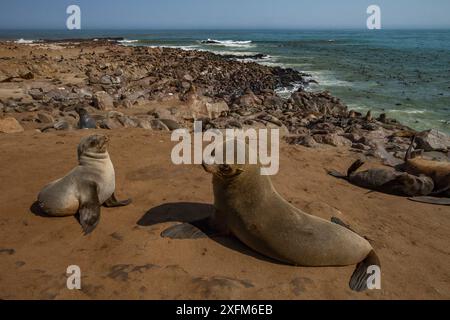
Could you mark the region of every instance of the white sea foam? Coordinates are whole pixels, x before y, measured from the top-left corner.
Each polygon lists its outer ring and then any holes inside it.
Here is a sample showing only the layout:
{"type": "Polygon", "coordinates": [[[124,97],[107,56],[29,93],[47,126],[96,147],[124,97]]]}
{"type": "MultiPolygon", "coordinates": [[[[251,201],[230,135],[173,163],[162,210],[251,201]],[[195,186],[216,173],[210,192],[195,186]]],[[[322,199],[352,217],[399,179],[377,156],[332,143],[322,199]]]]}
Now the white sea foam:
{"type": "Polygon", "coordinates": [[[137,43],[139,40],[134,40],[136,39],[131,40],[125,39],[123,40],[119,40],[118,43],[125,44],[137,43]]]}
{"type": "Polygon", "coordinates": [[[13,42],[20,44],[31,44],[35,42],[37,40],[26,40],[22,38],[20,39],[19,39],[13,42]]]}
{"type": "Polygon", "coordinates": [[[405,110],[392,109],[387,111],[390,113],[397,113],[414,114],[423,114],[427,112],[427,110],[419,110],[415,109],[405,110]]]}
{"type": "Polygon", "coordinates": [[[303,87],[303,84],[299,83],[293,83],[292,86],[287,87],[283,87],[275,89],[275,91],[279,96],[284,98],[288,98],[295,92],[299,89],[303,87]]]}
{"type": "Polygon", "coordinates": [[[251,40],[242,41],[228,40],[221,40],[209,39],[205,41],[201,41],[201,44],[206,45],[220,46],[231,47],[252,47],[253,45],[251,40]]]}
{"type": "Polygon", "coordinates": [[[194,45],[188,46],[167,45],[166,45],[149,45],[146,47],[155,48],[166,48],[179,49],[187,51],[194,51],[192,50],[199,51],[207,51],[202,49],[201,49],[194,45]]]}

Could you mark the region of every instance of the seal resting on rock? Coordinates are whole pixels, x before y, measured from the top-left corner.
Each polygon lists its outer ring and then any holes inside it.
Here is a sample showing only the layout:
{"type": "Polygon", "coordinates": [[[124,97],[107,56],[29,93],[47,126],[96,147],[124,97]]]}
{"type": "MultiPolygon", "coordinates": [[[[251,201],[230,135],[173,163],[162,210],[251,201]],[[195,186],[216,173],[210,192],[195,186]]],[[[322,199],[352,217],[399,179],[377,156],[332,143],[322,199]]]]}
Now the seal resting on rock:
{"type": "Polygon", "coordinates": [[[108,207],[124,206],[131,203],[131,199],[123,201],[118,201],[115,196],[115,173],[114,168],[107,151],[108,137],[104,135],[93,135],[82,138],[78,148],[78,158],[79,164],[65,176],[55,181],[44,187],[38,196],[38,201],[39,205],[44,212],[50,216],[66,216],[79,214],[79,220],[85,234],[92,232],[99,222],[101,205],[108,207]]]}
{"type": "Polygon", "coordinates": [[[424,175],[417,176],[404,172],[400,172],[390,168],[379,168],[362,171],[356,171],[365,163],[360,160],[356,160],[349,168],[346,175],[340,173],[336,171],[332,170],[328,172],[330,175],[347,180],[351,183],[360,187],[380,192],[397,195],[414,197],[412,196],[425,196],[430,194],[434,188],[434,184],[432,179],[424,175]]]}

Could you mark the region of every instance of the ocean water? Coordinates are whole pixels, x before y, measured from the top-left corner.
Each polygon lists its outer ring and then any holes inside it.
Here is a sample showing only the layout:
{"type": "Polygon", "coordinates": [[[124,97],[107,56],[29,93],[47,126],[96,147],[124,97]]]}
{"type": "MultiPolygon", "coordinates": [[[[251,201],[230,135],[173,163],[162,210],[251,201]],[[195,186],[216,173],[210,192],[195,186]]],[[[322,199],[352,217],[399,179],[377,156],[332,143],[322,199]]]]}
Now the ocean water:
{"type": "MultiPolygon", "coordinates": [[[[164,46],[181,48],[187,50],[207,50],[222,54],[246,55],[263,54],[265,58],[256,60],[243,59],[271,66],[290,67],[309,74],[318,84],[311,85],[308,90],[327,90],[344,101],[352,109],[362,112],[372,110],[374,114],[384,113],[418,130],[433,128],[450,133],[450,30],[305,30],[301,31],[265,30],[252,31],[244,30],[227,31],[213,30],[103,31],[83,31],[0,31],[0,38],[24,41],[54,38],[71,38],[124,37],[123,45],[138,46],[164,46]],[[208,43],[201,42],[209,39],[208,43]]],[[[288,96],[294,88],[279,88],[279,93],[288,96]]]]}

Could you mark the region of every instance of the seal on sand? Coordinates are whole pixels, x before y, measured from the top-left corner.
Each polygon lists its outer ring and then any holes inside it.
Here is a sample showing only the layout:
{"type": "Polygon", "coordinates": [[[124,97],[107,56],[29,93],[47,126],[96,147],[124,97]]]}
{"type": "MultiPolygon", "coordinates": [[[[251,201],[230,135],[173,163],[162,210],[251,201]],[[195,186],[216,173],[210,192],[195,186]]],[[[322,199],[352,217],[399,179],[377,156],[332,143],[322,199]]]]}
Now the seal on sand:
{"type": "Polygon", "coordinates": [[[118,201],[114,195],[115,187],[115,173],[114,168],[107,151],[108,137],[103,135],[92,135],[87,137],[82,138],[78,148],[78,158],[79,164],[65,176],[55,181],[44,187],[38,196],[38,201],[40,206],[45,213],[51,216],[67,216],[79,213],[79,220],[85,234],[91,233],[97,225],[100,217],[100,206],[103,205],[110,207],[124,206],[131,203],[131,199],[123,201],[118,201]]]}
{"type": "MultiPolygon", "coordinates": [[[[210,221],[213,226],[219,227],[222,232],[230,232],[245,244],[254,250],[264,255],[285,263],[301,266],[341,266],[358,264],[349,284],[353,290],[361,291],[367,288],[368,268],[375,265],[380,266],[379,260],[369,242],[358,234],[343,226],[305,213],[293,206],[280,195],[274,188],[269,176],[260,175],[260,164],[249,164],[248,157],[244,164],[203,164],[204,169],[213,175],[214,202],[215,212],[210,221]]],[[[244,141],[235,140],[239,143],[243,143],[248,151],[248,146],[244,141]]],[[[224,144],[224,154],[226,149],[224,144]]]]}
{"type": "Polygon", "coordinates": [[[78,128],[81,129],[93,129],[97,128],[97,125],[95,119],[91,117],[85,109],[81,107],[76,107],[75,110],[79,115],[80,119],[79,118],[78,128]]]}
{"type": "Polygon", "coordinates": [[[328,172],[332,176],[348,180],[351,183],[360,187],[380,192],[397,195],[414,197],[412,196],[425,196],[430,194],[434,188],[434,184],[432,179],[424,175],[417,176],[403,172],[399,172],[393,169],[381,168],[371,169],[364,171],[356,171],[365,163],[360,160],[356,160],[349,168],[346,175],[340,173],[336,171],[332,170],[328,172]]]}
{"type": "Polygon", "coordinates": [[[450,205],[450,162],[429,160],[419,157],[414,158],[413,155],[415,136],[412,136],[411,143],[405,156],[405,162],[403,166],[404,171],[411,174],[419,174],[426,175],[434,181],[434,190],[430,195],[433,197],[421,197],[411,198],[412,201],[441,205],[450,205]]]}

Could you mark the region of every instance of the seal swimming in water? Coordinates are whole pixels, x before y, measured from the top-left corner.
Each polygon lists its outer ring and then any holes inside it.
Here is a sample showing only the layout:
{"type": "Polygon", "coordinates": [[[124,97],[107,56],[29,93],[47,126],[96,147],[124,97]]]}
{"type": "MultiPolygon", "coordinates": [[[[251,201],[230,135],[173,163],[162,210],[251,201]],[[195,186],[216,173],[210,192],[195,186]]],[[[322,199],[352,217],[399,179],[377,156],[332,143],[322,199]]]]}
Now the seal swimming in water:
{"type": "Polygon", "coordinates": [[[75,110],[79,115],[80,119],[79,118],[78,128],[81,129],[93,129],[97,128],[97,125],[95,119],[90,116],[87,111],[87,110],[81,107],[76,107],[75,110]]]}
{"type": "Polygon", "coordinates": [[[99,222],[101,205],[108,207],[124,206],[131,203],[131,199],[123,201],[118,201],[115,196],[115,173],[114,168],[107,151],[108,137],[104,135],[92,135],[87,137],[82,138],[78,148],[78,160],[79,164],[64,177],[55,181],[44,187],[38,196],[38,202],[42,210],[50,216],[67,216],[79,213],[79,220],[85,234],[92,232],[99,222]]]}
{"type": "MultiPolygon", "coordinates": [[[[213,175],[214,206],[215,211],[208,221],[210,226],[222,233],[232,234],[249,247],[263,255],[287,264],[312,267],[325,266],[344,266],[358,264],[350,280],[349,287],[356,291],[362,291],[367,288],[368,268],[372,266],[380,266],[380,262],[371,245],[367,240],[337,221],[331,222],[308,214],[293,206],[278,193],[273,186],[270,177],[260,174],[261,165],[259,161],[255,164],[249,164],[248,157],[244,164],[203,164],[204,169],[213,175]]],[[[171,228],[163,233],[167,236],[176,236],[176,229],[185,234],[196,234],[182,224],[171,228]]],[[[248,146],[244,141],[235,140],[245,144],[248,151],[248,146]]]]}
{"type": "Polygon", "coordinates": [[[334,177],[347,180],[351,183],[360,187],[380,192],[403,196],[425,196],[430,194],[434,188],[434,184],[432,179],[424,175],[417,176],[404,172],[400,172],[389,168],[378,168],[361,171],[356,171],[365,163],[361,160],[356,160],[349,168],[346,175],[345,175],[333,170],[327,172],[334,177]]]}
{"type": "Polygon", "coordinates": [[[450,162],[438,161],[424,159],[421,157],[413,157],[414,142],[416,137],[412,136],[411,143],[406,153],[404,166],[402,166],[404,171],[411,174],[421,174],[430,177],[434,183],[434,191],[427,197],[414,197],[409,199],[413,201],[441,205],[450,205],[450,162]]]}

